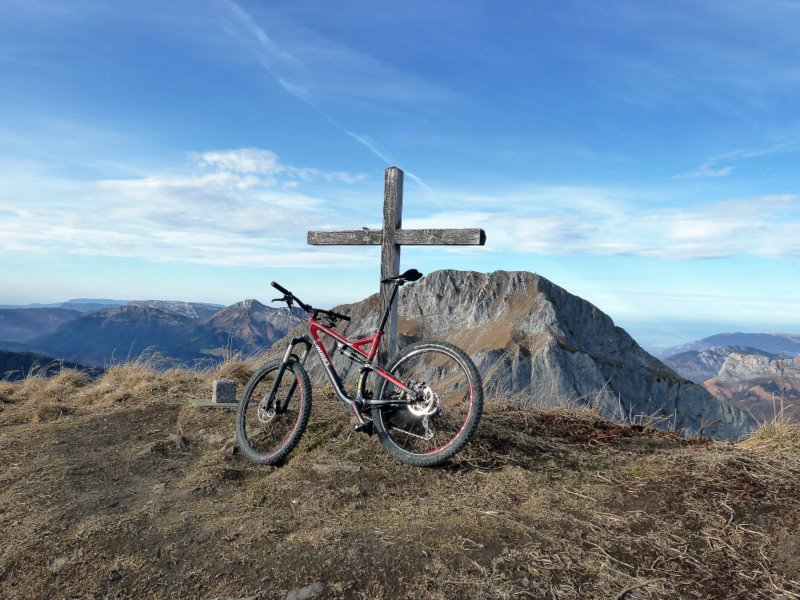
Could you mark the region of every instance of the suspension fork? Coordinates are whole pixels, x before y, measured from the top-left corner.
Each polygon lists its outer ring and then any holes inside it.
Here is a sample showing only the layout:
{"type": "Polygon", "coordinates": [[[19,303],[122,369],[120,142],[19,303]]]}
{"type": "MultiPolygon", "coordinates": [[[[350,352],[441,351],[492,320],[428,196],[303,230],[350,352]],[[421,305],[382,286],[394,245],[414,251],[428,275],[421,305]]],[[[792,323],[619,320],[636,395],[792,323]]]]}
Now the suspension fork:
{"type": "Polygon", "coordinates": [[[275,397],[283,376],[290,363],[296,362],[304,366],[311,347],[311,343],[305,336],[299,336],[292,339],[287,349],[271,388],[268,398],[267,408],[274,407],[276,413],[281,413],[285,411],[297,385],[296,377],[292,382],[284,400],[281,402],[277,402],[275,397]],[[305,347],[299,357],[293,352],[295,347],[301,344],[305,347]]]}

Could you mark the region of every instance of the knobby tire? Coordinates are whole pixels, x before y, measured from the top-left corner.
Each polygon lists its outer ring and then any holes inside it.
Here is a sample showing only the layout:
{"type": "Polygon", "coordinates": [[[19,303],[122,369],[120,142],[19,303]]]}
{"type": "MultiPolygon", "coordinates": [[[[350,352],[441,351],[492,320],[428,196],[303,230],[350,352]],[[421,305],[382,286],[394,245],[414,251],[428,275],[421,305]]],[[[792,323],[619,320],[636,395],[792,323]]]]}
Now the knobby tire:
{"type": "Polygon", "coordinates": [[[240,451],[250,462],[260,465],[275,465],[281,463],[296,445],[305,431],[310,416],[312,400],[310,379],[302,365],[295,361],[289,362],[282,376],[275,399],[276,403],[288,401],[285,411],[277,413],[268,418],[259,414],[259,404],[268,396],[275,378],[278,374],[281,366],[281,361],[277,360],[264,365],[250,378],[237,408],[236,425],[236,438],[240,451]]]}
{"type": "MultiPolygon", "coordinates": [[[[478,371],[471,359],[460,348],[445,342],[419,342],[403,350],[386,370],[407,385],[410,380],[416,382],[420,389],[434,392],[438,400],[439,410],[427,416],[427,427],[423,422],[423,417],[415,414],[426,410],[424,402],[412,407],[376,408],[372,410],[374,426],[381,442],[394,457],[407,464],[426,467],[441,465],[463,449],[476,432],[483,410],[483,383],[478,371]]],[[[387,380],[382,380],[376,399],[402,398],[402,392],[387,380]]]]}

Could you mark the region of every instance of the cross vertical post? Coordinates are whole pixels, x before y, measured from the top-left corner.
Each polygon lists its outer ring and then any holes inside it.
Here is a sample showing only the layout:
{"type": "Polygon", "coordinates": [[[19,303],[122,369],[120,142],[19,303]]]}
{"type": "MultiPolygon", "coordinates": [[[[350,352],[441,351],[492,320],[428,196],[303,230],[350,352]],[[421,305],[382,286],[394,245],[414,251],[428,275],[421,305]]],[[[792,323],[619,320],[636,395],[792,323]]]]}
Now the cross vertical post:
{"type": "MultiPolygon", "coordinates": [[[[403,185],[404,177],[403,171],[396,167],[391,167],[385,170],[385,180],[383,218],[383,233],[381,245],[381,280],[399,275],[400,259],[400,246],[397,239],[397,231],[401,228],[402,220],[403,185]]],[[[397,312],[398,302],[394,302],[389,316],[387,336],[387,357],[393,357],[397,351],[397,312]]],[[[380,289],[381,306],[385,307],[390,299],[392,285],[382,283],[380,289]]]]}

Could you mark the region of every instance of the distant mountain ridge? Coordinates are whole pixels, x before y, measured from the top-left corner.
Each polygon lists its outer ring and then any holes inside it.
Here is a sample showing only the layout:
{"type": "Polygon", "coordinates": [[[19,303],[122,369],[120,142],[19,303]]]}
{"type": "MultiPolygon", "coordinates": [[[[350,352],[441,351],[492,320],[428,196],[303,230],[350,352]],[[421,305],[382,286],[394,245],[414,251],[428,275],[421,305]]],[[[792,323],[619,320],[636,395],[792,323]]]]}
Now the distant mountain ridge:
{"type": "Polygon", "coordinates": [[[682,375],[699,383],[717,398],[748,412],[761,421],[770,419],[783,410],[785,416],[800,419],[800,336],[792,334],[736,334],[721,334],[686,344],[677,348],[697,348],[668,356],[664,361],[682,375]],[[731,341],[746,342],[750,346],[708,346],[716,341],[731,341]]]}
{"type": "Polygon", "coordinates": [[[0,309],[21,309],[62,308],[72,310],[76,310],[83,313],[112,307],[126,304],[128,301],[108,299],[97,299],[80,298],[76,299],[71,299],[64,302],[50,303],[32,303],[24,305],[0,305],[0,309]]]}
{"type": "Polygon", "coordinates": [[[184,316],[188,318],[201,320],[209,318],[222,309],[225,305],[194,302],[174,301],[152,300],[135,300],[133,301],[128,301],[126,305],[155,308],[165,312],[184,316]]]}
{"type": "Polygon", "coordinates": [[[701,352],[714,347],[728,347],[751,348],[772,354],[794,356],[800,355],[800,335],[795,334],[777,333],[770,334],[760,333],[722,333],[663,350],[660,354],[666,358],[681,353],[691,351],[701,352]]]}
{"type": "Polygon", "coordinates": [[[246,344],[255,347],[271,346],[276,340],[281,338],[294,326],[299,322],[303,312],[297,308],[291,311],[285,308],[274,308],[266,306],[254,299],[249,299],[219,310],[204,321],[204,325],[220,332],[234,332],[237,338],[246,344]]]}
{"type": "Polygon", "coordinates": [[[134,301],[127,304],[88,313],[64,323],[53,331],[29,340],[28,344],[41,352],[71,361],[102,367],[113,361],[123,361],[136,358],[144,354],[154,354],[168,364],[191,365],[201,362],[219,360],[228,353],[255,353],[266,349],[298,321],[298,317],[287,309],[266,307],[253,299],[214,311],[215,305],[197,303],[158,301],[134,301]]]}

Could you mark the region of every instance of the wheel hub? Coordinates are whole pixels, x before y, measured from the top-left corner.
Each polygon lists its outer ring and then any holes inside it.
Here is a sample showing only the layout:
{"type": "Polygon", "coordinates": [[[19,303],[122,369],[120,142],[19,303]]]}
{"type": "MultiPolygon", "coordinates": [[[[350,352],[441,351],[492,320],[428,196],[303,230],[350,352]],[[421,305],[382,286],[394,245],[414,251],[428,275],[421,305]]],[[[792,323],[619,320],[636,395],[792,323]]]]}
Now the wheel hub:
{"type": "Polygon", "coordinates": [[[260,423],[265,425],[270,423],[276,416],[276,412],[274,408],[268,408],[264,402],[259,404],[258,411],[258,419],[260,423]]]}
{"type": "Polygon", "coordinates": [[[423,382],[415,383],[413,381],[410,387],[417,392],[418,400],[408,406],[408,410],[414,415],[418,417],[425,417],[430,416],[437,412],[439,403],[438,395],[432,390],[430,386],[423,382]]]}

